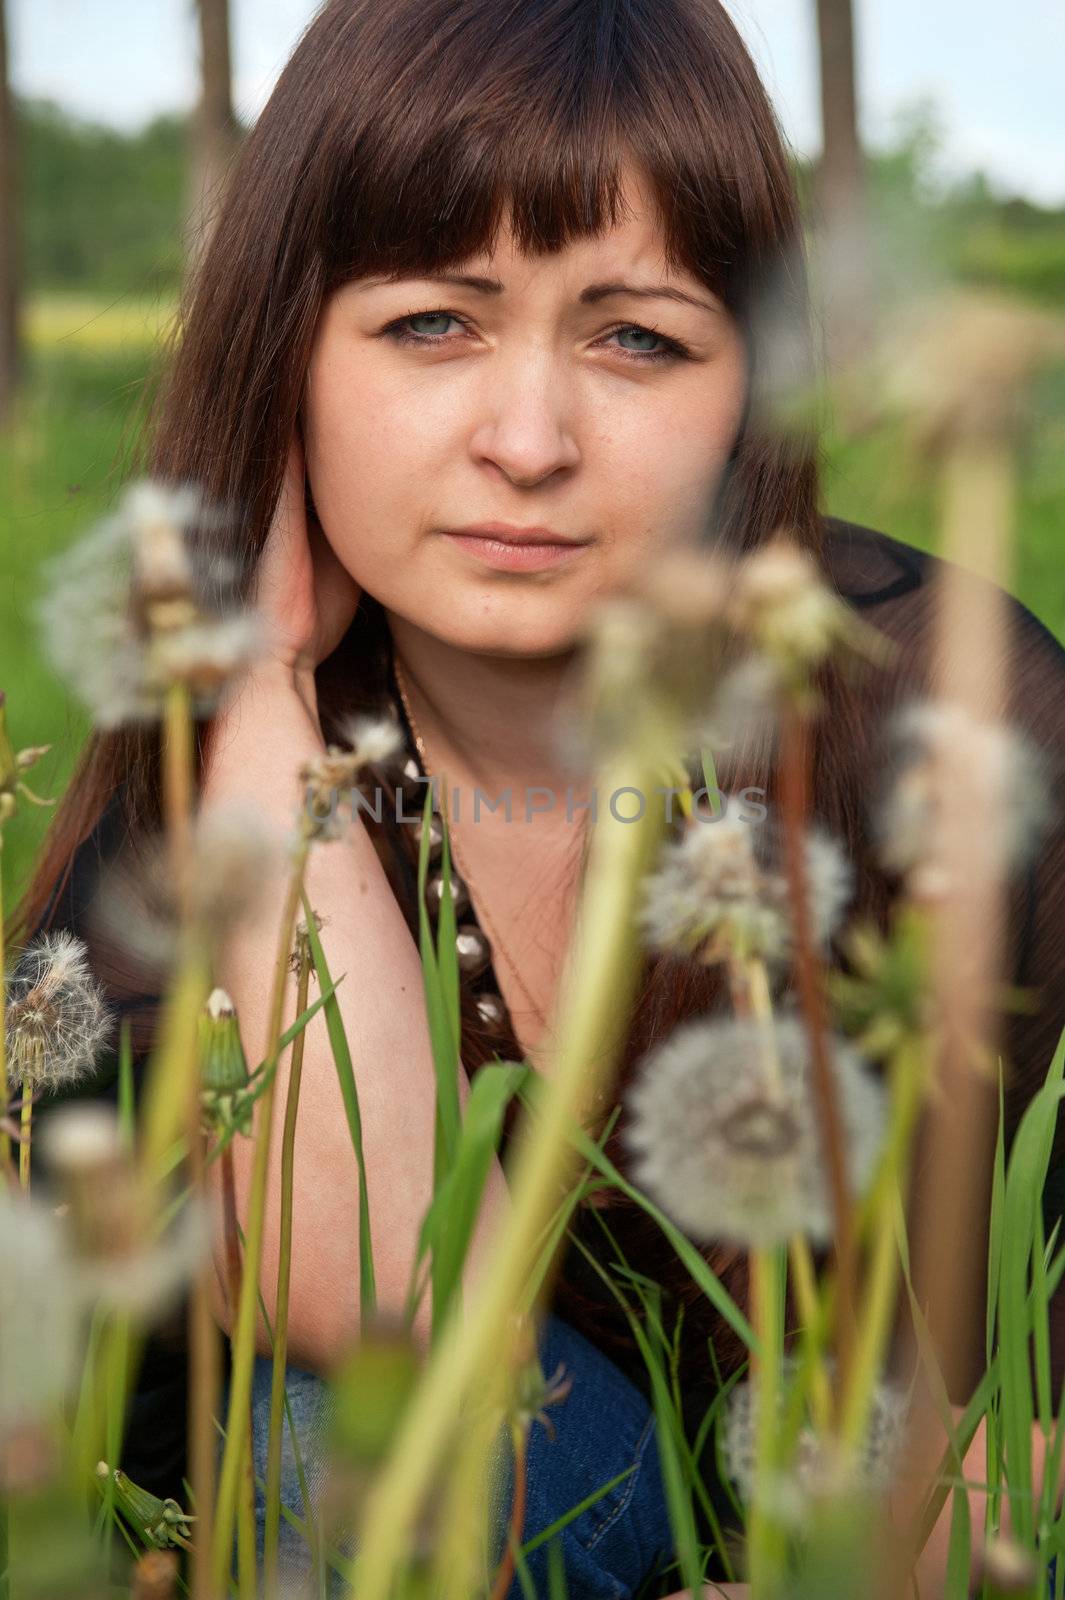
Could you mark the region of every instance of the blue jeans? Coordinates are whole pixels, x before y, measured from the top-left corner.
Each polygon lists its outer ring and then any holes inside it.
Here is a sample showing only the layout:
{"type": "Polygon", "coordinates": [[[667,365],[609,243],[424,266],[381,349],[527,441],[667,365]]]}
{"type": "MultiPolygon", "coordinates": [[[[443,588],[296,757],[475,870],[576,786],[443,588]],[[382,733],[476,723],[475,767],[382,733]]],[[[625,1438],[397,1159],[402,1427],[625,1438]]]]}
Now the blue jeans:
{"type": "MultiPolygon", "coordinates": [[[[545,1376],[550,1379],[561,1361],[573,1384],[568,1395],[547,1410],[556,1434],[553,1441],[541,1421],[531,1423],[526,1454],[526,1512],[522,1537],[523,1545],[622,1472],[629,1474],[569,1523],[557,1537],[563,1557],[568,1600],[632,1600],[644,1584],[673,1560],[673,1543],[658,1458],[655,1418],[645,1398],[619,1368],[567,1322],[550,1313],[542,1322],[538,1353],[545,1376]]],[[[312,1507],[316,1504],[326,1473],[325,1433],[330,1392],[318,1376],[291,1366],[286,1369],[286,1387],[312,1507]]],[[[512,1451],[501,1439],[491,1498],[490,1527],[497,1559],[505,1547],[512,1497],[512,1451]]],[[[254,1466],[257,1477],[265,1480],[272,1362],[257,1357],[252,1390],[254,1466]]],[[[282,1515],[280,1526],[279,1558],[283,1583],[301,1583],[310,1569],[310,1546],[282,1515]]],[[[281,1499],[298,1516],[304,1515],[290,1432],[283,1422],[281,1499]]],[[[546,1540],[525,1557],[533,1596],[549,1594],[548,1544],[546,1540]]],[[[262,1560],[265,1520],[265,1497],[256,1487],[257,1545],[262,1560]]],[[[522,1600],[526,1593],[516,1572],[505,1600],[522,1600]]],[[[341,1591],[339,1576],[333,1573],[330,1593],[341,1591]]]]}

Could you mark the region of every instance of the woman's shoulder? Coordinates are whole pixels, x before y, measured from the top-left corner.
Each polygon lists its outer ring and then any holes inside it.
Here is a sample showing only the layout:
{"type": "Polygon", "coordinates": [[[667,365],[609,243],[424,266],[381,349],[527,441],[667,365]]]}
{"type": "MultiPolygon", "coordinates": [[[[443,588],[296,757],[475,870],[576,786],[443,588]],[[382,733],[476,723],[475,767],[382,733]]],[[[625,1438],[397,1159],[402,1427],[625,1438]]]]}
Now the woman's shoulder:
{"type": "MultiPolygon", "coordinates": [[[[1001,665],[1017,688],[1021,714],[1037,709],[1030,704],[1030,689],[1044,683],[1048,689],[1065,683],[1065,648],[1050,629],[1016,596],[966,567],[918,547],[886,532],[827,515],[822,520],[821,564],[839,594],[900,646],[900,671],[910,675],[928,667],[939,585],[946,573],[976,595],[990,587],[998,589],[1005,618],[1006,657],[1001,665]]],[[[1065,712],[1060,705],[1046,709],[1059,711],[1058,731],[1065,731],[1065,712]]]]}

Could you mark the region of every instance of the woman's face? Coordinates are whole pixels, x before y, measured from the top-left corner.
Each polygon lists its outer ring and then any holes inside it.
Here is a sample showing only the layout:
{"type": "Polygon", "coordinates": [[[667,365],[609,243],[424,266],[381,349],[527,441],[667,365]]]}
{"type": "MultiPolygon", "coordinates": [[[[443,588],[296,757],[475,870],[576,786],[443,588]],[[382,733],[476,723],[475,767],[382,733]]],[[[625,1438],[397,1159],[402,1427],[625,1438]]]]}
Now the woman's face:
{"type": "Polygon", "coordinates": [[[607,234],[578,241],[553,256],[524,257],[504,230],[493,255],[469,260],[447,278],[356,279],[340,288],[324,306],[315,335],[302,418],[307,469],[322,528],[347,571],[389,611],[459,649],[541,657],[568,650],[580,637],[588,608],[666,550],[701,537],[719,476],[739,430],[747,381],[741,333],[716,297],[693,276],[668,272],[653,204],[636,177],[629,177],[625,220],[607,234]],[[544,530],[571,543],[558,559],[540,550],[523,570],[503,564],[487,545],[456,540],[448,531],[487,523],[544,530]]]}

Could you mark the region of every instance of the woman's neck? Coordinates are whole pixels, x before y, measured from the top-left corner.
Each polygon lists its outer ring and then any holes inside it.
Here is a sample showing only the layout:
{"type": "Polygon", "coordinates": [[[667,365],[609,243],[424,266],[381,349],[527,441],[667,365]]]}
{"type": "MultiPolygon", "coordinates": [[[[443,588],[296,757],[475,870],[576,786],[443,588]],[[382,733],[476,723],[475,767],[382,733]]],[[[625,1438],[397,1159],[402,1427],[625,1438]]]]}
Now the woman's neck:
{"type": "Polygon", "coordinates": [[[547,789],[554,797],[554,807],[565,813],[567,785],[575,798],[584,794],[584,776],[567,768],[559,755],[555,722],[560,696],[576,661],[576,649],[564,655],[532,659],[480,654],[456,648],[388,613],[393,648],[418,729],[437,769],[445,773],[450,787],[478,788],[491,799],[511,790],[515,804],[524,807],[526,790],[547,789]]]}

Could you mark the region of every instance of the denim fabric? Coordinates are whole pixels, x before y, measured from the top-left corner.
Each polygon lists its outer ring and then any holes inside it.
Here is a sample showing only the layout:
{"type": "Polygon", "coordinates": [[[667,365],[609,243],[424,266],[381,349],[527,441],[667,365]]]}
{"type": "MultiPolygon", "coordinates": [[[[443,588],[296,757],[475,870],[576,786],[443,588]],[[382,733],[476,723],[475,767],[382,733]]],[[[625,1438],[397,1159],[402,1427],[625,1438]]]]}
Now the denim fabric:
{"type": "MultiPolygon", "coordinates": [[[[558,1537],[562,1552],[569,1600],[631,1600],[652,1575],[672,1561],[672,1541],[658,1459],[655,1419],[646,1399],[618,1367],[568,1323],[552,1314],[543,1319],[538,1353],[545,1376],[550,1379],[561,1362],[573,1385],[568,1395],[548,1410],[556,1434],[553,1441],[541,1421],[532,1422],[526,1455],[526,1512],[521,1543],[526,1543],[614,1477],[632,1467],[627,1476],[566,1526],[558,1537]]],[[[286,1371],[286,1387],[312,1504],[316,1504],[326,1471],[324,1442],[329,1410],[329,1390],[319,1377],[290,1365],[286,1371]]],[[[490,1537],[497,1560],[504,1550],[511,1505],[513,1463],[509,1440],[500,1434],[491,1491],[490,1537]]],[[[252,1390],[254,1464],[257,1477],[265,1479],[272,1362],[257,1357],[252,1390]]],[[[296,1585],[305,1579],[310,1565],[308,1545],[282,1515],[280,1527],[279,1559],[283,1584],[296,1585]]],[[[282,1432],[282,1502],[298,1515],[305,1515],[287,1421],[282,1432]]],[[[525,1557],[535,1596],[549,1593],[547,1540],[525,1557]]],[[[261,1561],[265,1526],[265,1496],[256,1488],[257,1540],[261,1561]]],[[[505,1600],[523,1600],[525,1591],[516,1573],[505,1600]]],[[[340,1593],[340,1579],[333,1573],[330,1593],[340,1593]]]]}

